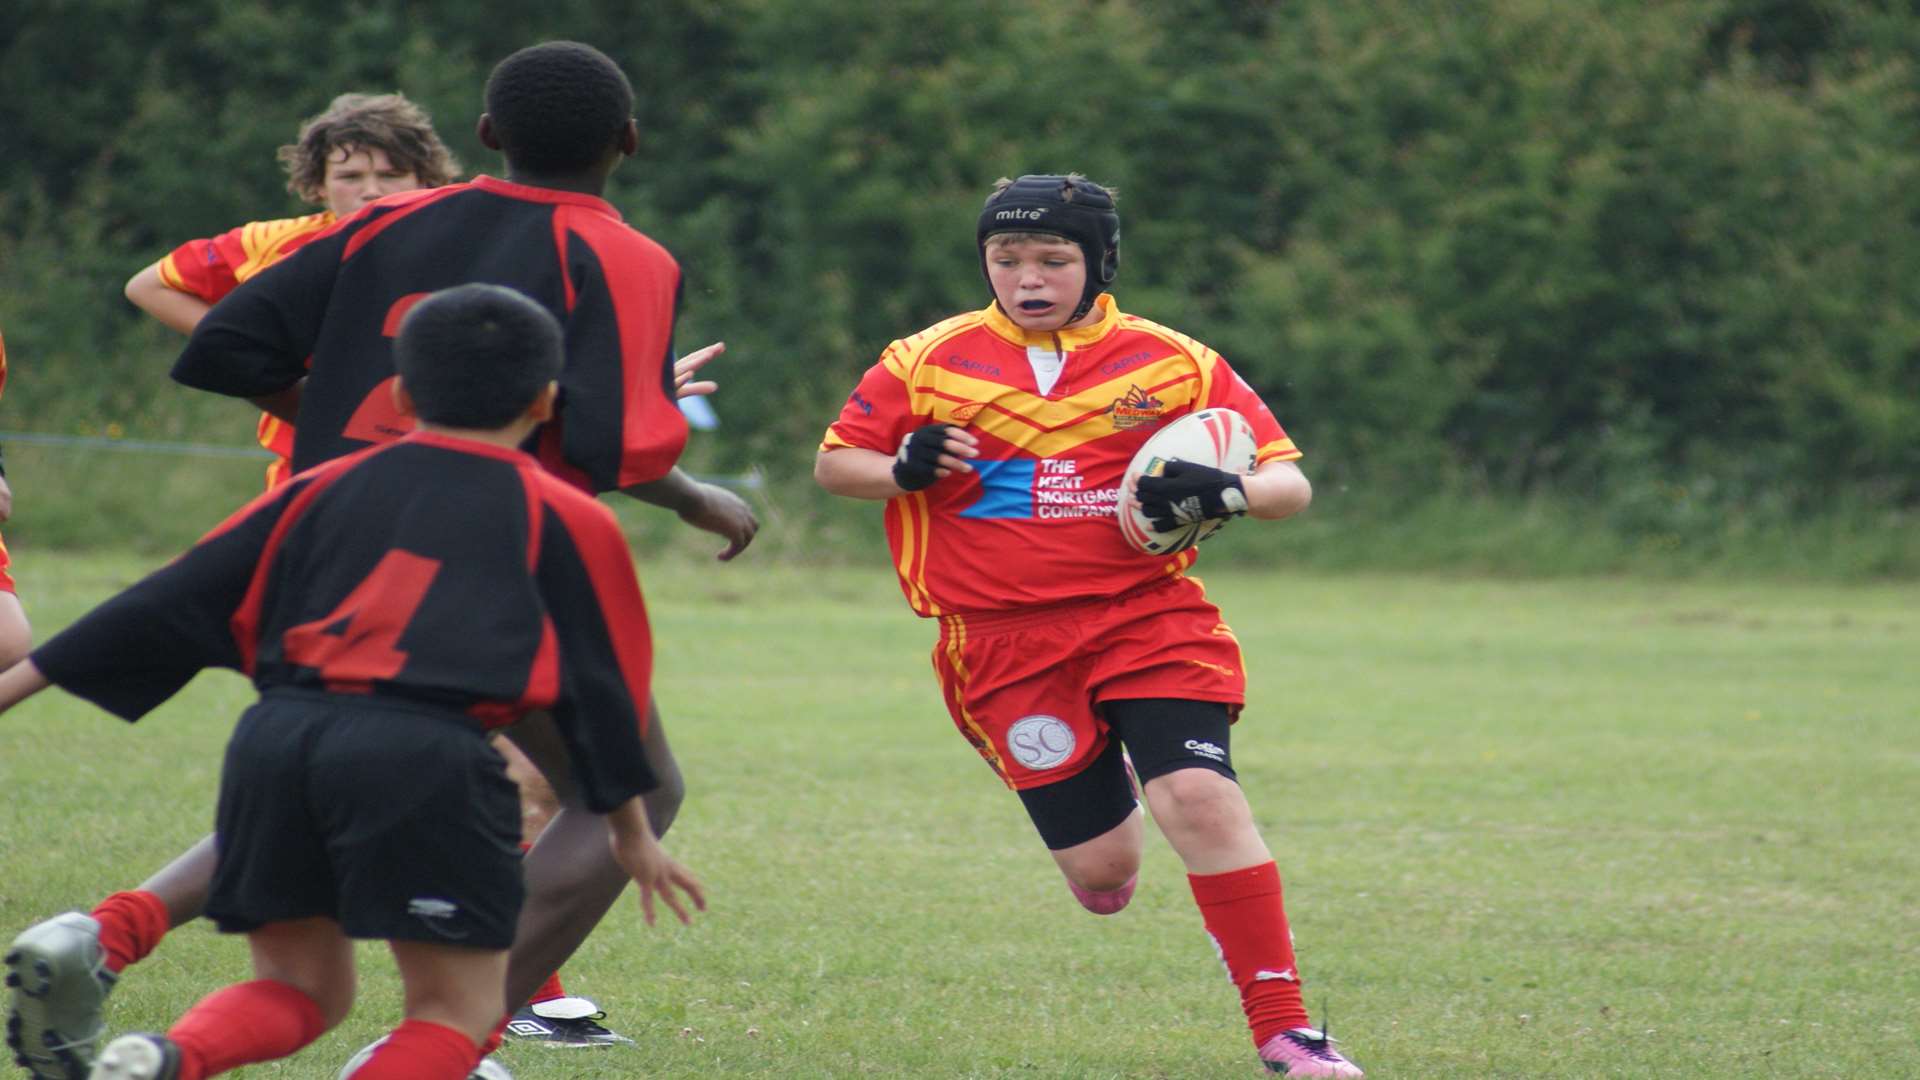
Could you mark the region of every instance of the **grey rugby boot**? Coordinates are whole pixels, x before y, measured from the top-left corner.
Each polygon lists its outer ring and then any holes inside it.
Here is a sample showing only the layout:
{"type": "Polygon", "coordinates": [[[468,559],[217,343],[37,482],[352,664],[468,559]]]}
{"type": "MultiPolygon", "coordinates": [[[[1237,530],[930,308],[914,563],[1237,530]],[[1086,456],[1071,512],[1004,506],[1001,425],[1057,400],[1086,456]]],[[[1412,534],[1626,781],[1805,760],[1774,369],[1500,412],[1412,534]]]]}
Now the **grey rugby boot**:
{"type": "Polygon", "coordinates": [[[79,912],[68,912],[36,924],[17,936],[4,956],[9,995],[5,1037],[16,1063],[41,1080],[86,1080],[93,1065],[99,1040],[104,1031],[103,1005],[118,977],[106,968],[96,919],[79,912]]]}

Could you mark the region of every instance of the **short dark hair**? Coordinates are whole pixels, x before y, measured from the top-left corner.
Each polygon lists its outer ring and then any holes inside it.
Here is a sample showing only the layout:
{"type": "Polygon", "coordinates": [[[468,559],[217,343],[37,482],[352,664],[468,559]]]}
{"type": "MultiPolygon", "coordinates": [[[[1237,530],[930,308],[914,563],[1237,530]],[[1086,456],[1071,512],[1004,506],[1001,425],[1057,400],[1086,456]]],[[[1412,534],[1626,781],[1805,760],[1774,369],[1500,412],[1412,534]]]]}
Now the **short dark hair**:
{"type": "Polygon", "coordinates": [[[412,307],[402,320],[395,346],[396,368],[421,420],[450,427],[473,429],[503,428],[523,414],[547,384],[559,376],[563,360],[562,331],[557,319],[533,299],[503,286],[471,283],[435,292],[412,307]]]}
{"type": "Polygon", "coordinates": [[[607,153],[633,115],[634,95],[630,82],[617,64],[597,49],[579,42],[556,41],[523,48],[498,63],[488,78],[484,96],[485,107],[505,155],[516,168],[544,174],[576,172],[594,165],[607,153]]]}
{"type": "Polygon", "coordinates": [[[346,93],[335,97],[326,110],[304,121],[295,142],[279,147],[276,156],[288,173],[287,190],[308,203],[323,204],[326,166],[338,151],[381,149],[393,166],[416,176],[422,187],[437,187],[450,182],[460,169],[459,162],[440,139],[424,109],[400,94],[346,93]]]}

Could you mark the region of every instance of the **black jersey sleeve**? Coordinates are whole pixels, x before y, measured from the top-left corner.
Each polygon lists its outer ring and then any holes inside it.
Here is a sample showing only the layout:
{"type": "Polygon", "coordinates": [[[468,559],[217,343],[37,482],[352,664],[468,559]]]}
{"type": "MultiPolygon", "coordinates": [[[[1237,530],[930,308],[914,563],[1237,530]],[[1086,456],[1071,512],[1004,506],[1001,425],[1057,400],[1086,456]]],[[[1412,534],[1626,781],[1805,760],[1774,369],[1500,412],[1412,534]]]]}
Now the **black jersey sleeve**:
{"type": "MultiPolygon", "coordinates": [[[[659,785],[640,744],[649,696],[651,644],[639,591],[624,544],[609,512],[602,522],[578,512],[563,512],[548,503],[535,579],[558,639],[559,694],[551,711],[567,748],[583,798],[590,809],[603,813],[659,785]],[[621,565],[610,565],[608,543],[618,546],[621,565]]],[[[579,495],[579,500],[604,513],[604,509],[579,495]]]]}
{"type": "Polygon", "coordinates": [[[356,218],[308,243],[288,257],[241,284],[206,312],[170,371],[174,380],[186,386],[229,396],[251,398],[284,391],[304,376],[347,244],[360,220],[356,218]]]}
{"type": "Polygon", "coordinates": [[[32,660],[50,682],[126,720],[135,721],[182,689],[200,670],[210,667],[241,669],[244,660],[230,622],[250,587],[268,540],[300,484],[283,485],[241,510],[182,556],[89,612],[32,652],[32,660]]]}

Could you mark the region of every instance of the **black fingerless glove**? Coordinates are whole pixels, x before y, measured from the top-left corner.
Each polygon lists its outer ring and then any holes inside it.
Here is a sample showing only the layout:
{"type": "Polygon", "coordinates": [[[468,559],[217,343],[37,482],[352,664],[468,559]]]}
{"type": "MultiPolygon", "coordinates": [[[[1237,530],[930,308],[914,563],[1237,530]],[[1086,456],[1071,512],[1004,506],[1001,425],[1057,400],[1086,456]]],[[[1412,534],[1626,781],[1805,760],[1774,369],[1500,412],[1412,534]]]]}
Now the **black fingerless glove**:
{"type": "Polygon", "coordinates": [[[1248,506],[1242,481],[1239,475],[1191,462],[1173,461],[1167,463],[1160,476],[1143,476],[1138,480],[1136,490],[1143,512],[1157,530],[1166,531],[1205,520],[1230,518],[1244,514],[1248,506]]]}
{"type": "Polygon", "coordinates": [[[937,480],[937,461],[943,453],[949,425],[942,423],[935,423],[920,427],[903,438],[892,467],[893,480],[905,491],[916,491],[926,488],[937,480]]]}

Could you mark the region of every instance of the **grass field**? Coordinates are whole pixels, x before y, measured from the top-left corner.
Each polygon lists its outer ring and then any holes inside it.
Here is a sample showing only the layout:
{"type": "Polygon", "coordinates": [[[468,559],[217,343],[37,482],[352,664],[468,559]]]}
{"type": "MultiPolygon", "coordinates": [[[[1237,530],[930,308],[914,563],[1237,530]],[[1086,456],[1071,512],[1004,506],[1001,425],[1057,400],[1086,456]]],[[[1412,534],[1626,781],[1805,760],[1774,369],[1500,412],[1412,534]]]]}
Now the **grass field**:
{"type": "MultiPolygon", "coordinates": [[[[1249,653],[1254,702],[1236,733],[1234,756],[1285,877],[1310,1003],[1372,1077],[1917,1077],[1920,1064],[1920,588],[1260,575],[1206,575],[1249,653]]],[[[909,616],[885,571],[768,567],[645,567],[660,643],[659,696],[692,790],[668,845],[708,883],[713,907],[694,927],[646,927],[624,902],[566,970],[571,989],[597,998],[639,1047],[580,1053],[509,1046],[502,1058],[522,1080],[597,1077],[875,1077],[1172,1078],[1258,1075],[1232,993],[1198,926],[1176,859],[1154,838],[1134,905],[1108,920],[1079,911],[1012,799],[949,728],[926,662],[932,631],[909,616]]],[[[132,730],[70,699],[45,694],[0,723],[0,935],[139,880],[207,827],[220,745],[249,688],[217,673],[132,730]]],[[[203,992],[244,975],[243,947],[197,926],[178,932],[115,993],[115,1029],[160,1027],[203,992]]],[[[140,560],[36,553],[23,559],[22,589],[44,634],[143,569],[140,560]]],[[[294,1061],[238,1075],[324,1078],[397,1015],[396,982],[383,955],[365,950],[361,1004],[344,1026],[294,1061]]]]}

